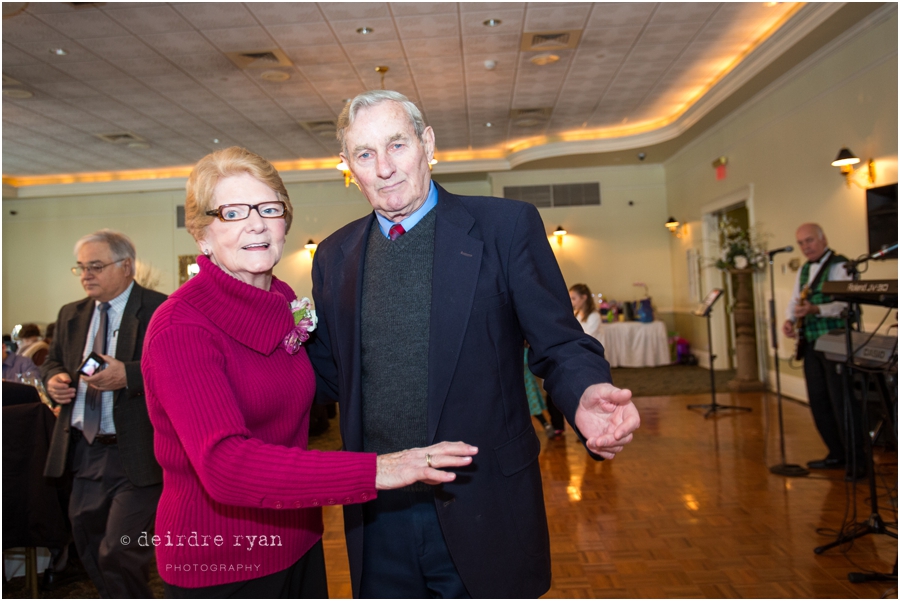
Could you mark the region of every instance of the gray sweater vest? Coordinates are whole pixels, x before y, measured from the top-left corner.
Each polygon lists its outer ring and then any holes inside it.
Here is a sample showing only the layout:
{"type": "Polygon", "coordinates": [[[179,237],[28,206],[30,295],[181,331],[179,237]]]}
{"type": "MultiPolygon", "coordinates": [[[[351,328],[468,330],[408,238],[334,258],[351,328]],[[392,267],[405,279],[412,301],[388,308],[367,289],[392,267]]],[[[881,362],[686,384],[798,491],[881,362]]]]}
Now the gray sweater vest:
{"type": "Polygon", "coordinates": [[[436,210],[432,209],[414,228],[393,242],[383,235],[376,218],[370,229],[364,267],[361,320],[361,364],[364,438],[363,451],[382,454],[425,445],[427,440],[427,407],[428,359],[436,210]]]}

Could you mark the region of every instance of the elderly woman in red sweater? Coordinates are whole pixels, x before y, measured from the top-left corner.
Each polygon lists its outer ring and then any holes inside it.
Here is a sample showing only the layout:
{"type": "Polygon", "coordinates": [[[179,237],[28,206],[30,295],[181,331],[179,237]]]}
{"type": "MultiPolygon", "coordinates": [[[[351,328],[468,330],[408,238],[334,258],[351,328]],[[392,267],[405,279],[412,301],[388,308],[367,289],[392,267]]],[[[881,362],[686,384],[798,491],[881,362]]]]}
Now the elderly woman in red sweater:
{"type": "Polygon", "coordinates": [[[436,484],[453,480],[456,474],[438,469],[469,465],[477,449],[463,443],[447,443],[385,455],[306,450],[309,414],[315,391],[315,375],[303,345],[315,323],[307,302],[299,302],[289,286],[273,276],[292,220],[292,205],[278,172],[264,158],[234,146],[206,156],[196,165],[187,183],[186,224],[202,252],[199,274],[176,291],[155,313],[148,330],[142,364],[149,412],[155,429],[155,453],[164,473],[164,486],[157,514],[155,535],[137,543],[156,546],[158,568],[170,598],[223,597],[327,597],[322,539],[322,505],[361,503],[375,498],[378,490],[404,487],[418,481],[436,484]]]}

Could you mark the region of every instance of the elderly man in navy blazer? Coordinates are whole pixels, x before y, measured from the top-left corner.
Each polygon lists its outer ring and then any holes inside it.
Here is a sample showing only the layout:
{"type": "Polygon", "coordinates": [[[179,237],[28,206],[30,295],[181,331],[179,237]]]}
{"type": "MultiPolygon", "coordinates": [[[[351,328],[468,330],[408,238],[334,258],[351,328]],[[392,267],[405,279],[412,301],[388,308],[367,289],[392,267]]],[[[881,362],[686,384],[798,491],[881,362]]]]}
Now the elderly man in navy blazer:
{"type": "Polygon", "coordinates": [[[41,369],[48,393],[62,407],[53,433],[44,476],[61,477],[68,469],[75,475],[69,509],[76,549],[101,598],[153,598],[149,585],[149,572],[154,553],[153,547],[138,545],[138,537],[151,529],[161,491],[162,473],[153,453],[153,430],[146,407],[140,363],[144,336],[152,315],[167,296],[142,287],[135,282],[135,247],[125,235],[111,230],[101,230],[80,239],[75,246],[77,265],[74,269],[88,297],[61,307],[49,354],[41,369]],[[88,376],[79,375],[79,366],[93,350],[102,356],[107,368],[88,376]]]}
{"type": "MultiPolygon", "coordinates": [[[[383,453],[445,441],[463,441],[479,448],[471,465],[457,469],[453,482],[415,485],[396,491],[382,491],[372,503],[344,506],[345,524],[354,596],[361,597],[538,597],[550,588],[549,540],[538,459],[540,444],[530,418],[524,386],[522,357],[523,339],[531,344],[530,364],[593,454],[612,459],[631,438],[640,421],[629,391],[613,388],[601,345],[584,333],[573,315],[566,288],[536,208],[514,200],[453,195],[431,181],[429,164],[434,154],[434,134],[412,102],[398,92],[371,91],[354,98],[345,108],[337,125],[343,158],[375,212],[338,230],[319,245],[313,264],[313,292],[319,320],[318,337],[308,348],[320,379],[320,391],[340,401],[342,436],[346,450],[383,453]]],[[[429,467],[446,467],[446,456],[427,456],[429,467]]]]}

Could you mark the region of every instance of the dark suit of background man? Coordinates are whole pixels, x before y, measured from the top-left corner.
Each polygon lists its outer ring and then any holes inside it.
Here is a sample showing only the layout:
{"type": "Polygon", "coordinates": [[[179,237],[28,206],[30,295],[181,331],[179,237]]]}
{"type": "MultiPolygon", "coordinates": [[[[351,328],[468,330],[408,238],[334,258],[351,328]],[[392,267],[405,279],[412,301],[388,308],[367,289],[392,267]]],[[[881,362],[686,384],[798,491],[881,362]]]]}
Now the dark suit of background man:
{"type": "Polygon", "coordinates": [[[136,544],[141,532],[151,530],[161,490],[161,471],[153,453],[153,432],[146,408],[140,363],[144,336],[152,314],[167,297],[134,283],[135,251],[128,237],[106,229],[81,238],[74,247],[78,266],[72,270],[79,275],[88,298],[64,306],[59,313],[55,336],[42,372],[48,393],[62,407],[53,436],[44,475],[59,478],[68,468],[75,474],[69,510],[75,542],[81,561],[103,598],[153,597],[147,582],[154,549],[136,544]],[[79,375],[77,369],[93,349],[105,303],[109,303],[105,369],[89,377],[79,375]],[[92,397],[99,408],[99,431],[89,444],[92,397]],[[103,392],[95,396],[87,391],[89,386],[103,392]],[[122,536],[129,536],[130,544],[122,544],[122,536]]]}
{"type": "MultiPolygon", "coordinates": [[[[459,469],[454,482],[432,487],[420,483],[405,490],[383,492],[371,503],[344,507],[345,525],[355,597],[537,597],[550,588],[549,540],[538,459],[540,445],[530,418],[523,379],[522,345],[526,338],[532,347],[530,365],[594,453],[610,459],[630,440],[640,421],[629,391],[613,388],[602,348],[575,320],[565,285],[536,208],[525,203],[503,199],[455,196],[431,182],[429,164],[434,152],[434,133],[411,102],[396,92],[374,91],[361,95],[348,104],[338,123],[343,158],[375,212],[338,230],[318,247],[313,266],[313,292],[319,318],[318,339],[308,348],[323,384],[341,403],[341,433],[347,450],[381,453],[457,439],[479,447],[472,465],[459,469]]],[[[446,457],[430,456],[430,465],[443,467],[446,457]]]]}
{"type": "Polygon", "coordinates": [[[825,281],[851,280],[844,267],[847,258],[832,251],[822,228],[815,223],[806,223],[797,228],[796,237],[799,248],[808,260],[798,273],[782,330],[788,338],[798,338],[797,320],[803,318],[802,334],[806,342],[802,359],[809,402],[815,425],[828,449],[828,454],[824,459],[807,462],[810,469],[846,469],[848,481],[865,475],[864,446],[861,429],[861,416],[858,403],[851,403],[849,416],[846,411],[840,375],[836,371],[836,363],[827,360],[823,352],[814,350],[815,340],[832,330],[846,327],[841,315],[847,305],[821,293],[825,281]],[[801,299],[801,292],[808,288],[806,297],[801,299]],[[817,277],[822,269],[828,270],[817,277]]]}

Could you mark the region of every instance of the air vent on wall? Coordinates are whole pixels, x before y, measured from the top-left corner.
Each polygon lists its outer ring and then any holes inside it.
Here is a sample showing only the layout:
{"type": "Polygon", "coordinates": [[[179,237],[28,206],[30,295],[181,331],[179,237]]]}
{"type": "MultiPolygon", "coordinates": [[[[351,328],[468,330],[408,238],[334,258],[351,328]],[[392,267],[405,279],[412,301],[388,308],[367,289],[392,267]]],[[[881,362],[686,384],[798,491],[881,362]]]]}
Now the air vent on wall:
{"type": "Polygon", "coordinates": [[[525,32],[522,39],[521,50],[526,51],[542,51],[572,49],[577,46],[583,30],[569,30],[563,31],[525,32]]]}
{"type": "Polygon", "coordinates": [[[538,207],[548,208],[553,207],[591,205],[600,205],[600,183],[582,183],[580,184],[563,184],[532,186],[512,186],[504,187],[504,197],[528,202],[538,207]]]}
{"type": "Polygon", "coordinates": [[[113,144],[121,144],[126,145],[134,143],[144,143],[147,141],[139,136],[131,132],[115,132],[111,133],[95,134],[95,136],[104,141],[113,144]]]}
{"type": "Polygon", "coordinates": [[[511,109],[510,114],[510,119],[513,125],[520,127],[534,127],[546,124],[549,120],[552,112],[552,108],[546,107],[544,108],[511,109]]]}
{"type": "Polygon", "coordinates": [[[299,122],[300,125],[309,133],[314,136],[335,141],[336,141],[336,121],[310,121],[308,122],[299,122]]]}
{"type": "Polygon", "coordinates": [[[293,62],[279,49],[264,49],[247,51],[231,52],[225,54],[239,69],[264,68],[268,69],[279,66],[291,66],[293,62]]]}

